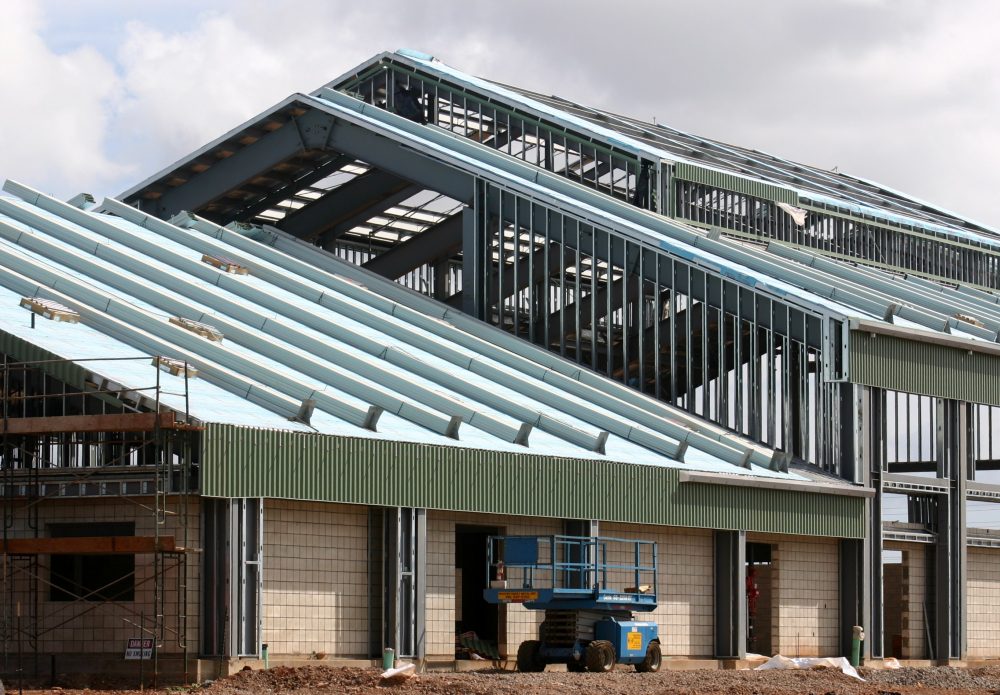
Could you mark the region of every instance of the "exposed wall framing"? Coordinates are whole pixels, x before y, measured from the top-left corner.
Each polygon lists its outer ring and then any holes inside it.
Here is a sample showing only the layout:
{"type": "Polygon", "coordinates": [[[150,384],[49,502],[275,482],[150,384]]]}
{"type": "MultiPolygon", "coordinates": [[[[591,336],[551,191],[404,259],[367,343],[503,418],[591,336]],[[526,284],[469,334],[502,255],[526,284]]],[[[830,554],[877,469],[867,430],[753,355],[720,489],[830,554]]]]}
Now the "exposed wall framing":
{"type": "MultiPolygon", "coordinates": [[[[91,612],[96,604],[114,602],[126,608],[137,635],[154,638],[151,679],[154,684],[159,673],[159,654],[168,642],[184,656],[184,673],[188,674],[188,658],[197,651],[197,645],[187,643],[187,556],[197,543],[187,530],[189,497],[194,481],[192,464],[197,443],[186,413],[161,410],[159,368],[150,366],[150,384],[125,390],[93,375],[81,389],[52,375],[65,373],[65,360],[16,361],[5,353],[2,364],[2,441],[0,463],[3,522],[0,631],[3,672],[38,675],[49,667],[40,663],[44,640],[91,612]],[[39,512],[47,501],[106,494],[132,502],[139,511],[151,515],[152,536],[80,538],[51,538],[58,530],[44,523],[39,512]],[[141,582],[152,584],[150,605],[130,605],[136,584],[134,568],[124,589],[117,588],[124,580],[97,588],[57,573],[57,557],[96,554],[105,556],[147,554],[152,557],[152,575],[141,582]],[[42,590],[57,592],[66,603],[55,610],[39,599],[42,590]],[[173,518],[171,535],[164,534],[168,516],[173,518]]],[[[128,359],[150,364],[149,357],[128,359]]]]}

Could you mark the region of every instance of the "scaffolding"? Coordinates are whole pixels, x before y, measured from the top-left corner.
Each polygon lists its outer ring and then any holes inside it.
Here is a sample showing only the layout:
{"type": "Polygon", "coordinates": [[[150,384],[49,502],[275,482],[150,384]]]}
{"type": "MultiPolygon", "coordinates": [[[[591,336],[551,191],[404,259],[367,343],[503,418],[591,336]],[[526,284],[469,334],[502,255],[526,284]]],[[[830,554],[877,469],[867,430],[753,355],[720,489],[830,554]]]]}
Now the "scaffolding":
{"type": "Polygon", "coordinates": [[[0,569],[0,669],[8,678],[41,677],[47,640],[58,641],[62,648],[49,649],[51,674],[55,673],[55,653],[73,651],[65,636],[80,619],[113,602],[125,616],[120,619],[152,643],[150,678],[155,686],[161,671],[161,655],[167,648],[182,655],[184,682],[188,682],[191,648],[188,637],[188,557],[195,550],[189,527],[189,497],[194,488],[195,428],[189,414],[188,367],[171,370],[172,361],[157,357],[76,360],[58,359],[16,361],[6,354],[2,355],[2,447],[0,451],[0,493],[3,523],[0,569]],[[103,533],[93,533],[93,524],[46,524],[41,511],[54,500],[97,498],[125,501],[137,511],[134,519],[150,530],[145,534],[122,532],[121,524],[104,524],[103,533]],[[129,362],[150,365],[150,384],[138,387],[123,386],[87,370],[87,362],[129,362]],[[183,378],[183,392],[167,393],[160,382],[163,367],[183,378]],[[115,566],[126,570],[97,587],[91,583],[109,578],[100,574],[100,566],[131,557],[115,566]],[[150,575],[138,579],[135,559],[139,554],[152,557],[150,575]],[[167,394],[183,400],[183,409],[166,407],[160,399],[167,394]],[[81,558],[74,573],[66,572],[68,558],[81,558]],[[148,597],[140,600],[140,588],[148,597]]]}

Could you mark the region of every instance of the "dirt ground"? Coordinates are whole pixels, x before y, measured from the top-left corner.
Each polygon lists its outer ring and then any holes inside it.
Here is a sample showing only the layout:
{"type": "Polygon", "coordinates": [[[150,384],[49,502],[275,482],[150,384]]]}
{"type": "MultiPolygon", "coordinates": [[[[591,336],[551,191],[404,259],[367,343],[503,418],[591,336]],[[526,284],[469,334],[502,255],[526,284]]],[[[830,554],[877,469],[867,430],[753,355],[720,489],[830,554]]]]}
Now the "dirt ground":
{"type": "MultiPolygon", "coordinates": [[[[521,673],[502,671],[421,674],[399,684],[386,686],[381,684],[378,669],[342,668],[320,665],[297,668],[278,667],[265,671],[245,671],[211,683],[144,691],[144,695],[177,695],[185,692],[203,695],[263,695],[273,693],[285,695],[325,694],[434,695],[457,693],[473,695],[655,695],[679,693],[685,695],[724,693],[728,695],[787,695],[805,693],[820,695],[910,695],[981,694],[1000,695],[1000,666],[980,669],[936,668],[932,669],[862,670],[865,683],[833,671],[730,671],[710,670],[676,671],[665,670],[655,674],[640,674],[622,667],[610,674],[570,673],[565,672],[521,673]]],[[[24,690],[31,695],[138,695],[139,690],[54,689],[24,690]]],[[[6,682],[7,695],[18,692],[16,683],[6,682]]]]}

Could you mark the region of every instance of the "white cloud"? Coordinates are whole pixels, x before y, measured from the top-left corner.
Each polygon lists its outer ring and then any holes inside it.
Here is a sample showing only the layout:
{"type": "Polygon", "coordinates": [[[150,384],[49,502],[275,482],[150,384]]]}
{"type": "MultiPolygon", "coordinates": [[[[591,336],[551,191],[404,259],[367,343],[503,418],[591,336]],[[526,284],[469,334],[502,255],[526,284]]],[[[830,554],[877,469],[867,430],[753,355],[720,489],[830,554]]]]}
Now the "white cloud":
{"type": "Polygon", "coordinates": [[[289,88],[281,86],[285,73],[283,56],[273,45],[248,34],[236,25],[232,17],[217,14],[204,17],[192,31],[168,35],[137,21],[127,26],[128,40],[119,52],[125,96],[118,117],[118,125],[135,140],[136,148],[145,162],[165,162],[192,150],[233,127],[269,104],[287,95],[289,88]]]}
{"type": "Polygon", "coordinates": [[[43,18],[37,5],[25,2],[5,3],[0,30],[0,92],[3,96],[2,126],[0,130],[0,171],[4,177],[16,179],[61,195],[79,192],[81,182],[100,185],[127,175],[129,167],[113,162],[106,154],[106,141],[119,86],[114,67],[92,48],[82,47],[67,53],[57,54],[48,49],[41,37],[43,18]]]}
{"type": "MultiPolygon", "coordinates": [[[[86,47],[58,56],[44,47],[41,17],[24,1],[0,24],[0,51],[12,67],[0,74],[0,86],[8,103],[34,103],[32,108],[7,109],[0,116],[0,173],[70,192],[90,186],[97,193],[117,193],[295,91],[308,91],[381,50],[408,47],[423,50],[469,72],[661,123],[801,161],[866,177],[983,220],[1000,224],[994,193],[1000,184],[991,162],[1000,158],[1000,87],[994,67],[991,31],[1000,18],[1000,8],[988,0],[946,4],[923,1],[845,0],[827,3],[776,0],[691,3],[641,0],[625,3],[578,0],[571,5],[510,0],[502,7],[449,0],[339,2],[300,0],[293,7],[273,2],[216,0],[209,11],[187,2],[168,24],[144,5],[112,4],[121,46],[105,52],[113,63],[86,47]],[[120,20],[132,7],[134,22],[120,20]]],[[[94,17],[96,27],[110,17],[94,17]]]]}

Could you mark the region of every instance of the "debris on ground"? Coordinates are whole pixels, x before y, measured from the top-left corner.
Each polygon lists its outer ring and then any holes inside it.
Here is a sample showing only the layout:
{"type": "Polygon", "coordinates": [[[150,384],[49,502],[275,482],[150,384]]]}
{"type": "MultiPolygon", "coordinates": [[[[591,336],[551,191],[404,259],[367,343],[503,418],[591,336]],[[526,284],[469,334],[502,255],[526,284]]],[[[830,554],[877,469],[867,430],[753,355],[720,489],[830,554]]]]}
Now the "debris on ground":
{"type": "Polygon", "coordinates": [[[380,676],[380,685],[395,685],[407,680],[415,675],[415,665],[410,663],[383,671],[380,676]]]}
{"type": "MultiPolygon", "coordinates": [[[[848,676],[836,669],[806,670],[663,670],[657,673],[637,673],[631,668],[621,667],[608,674],[549,671],[541,673],[522,673],[500,670],[464,672],[431,672],[389,684],[383,682],[381,670],[330,666],[321,664],[293,668],[280,666],[265,670],[246,670],[205,684],[141,691],[142,695],[176,695],[181,692],[196,695],[440,695],[455,693],[471,695],[684,695],[799,695],[805,693],[820,695],[993,695],[1000,690],[1000,666],[972,669],[940,668],[859,669],[864,682],[848,676]]],[[[30,695],[140,695],[140,690],[56,689],[24,690],[30,695]]]]}

